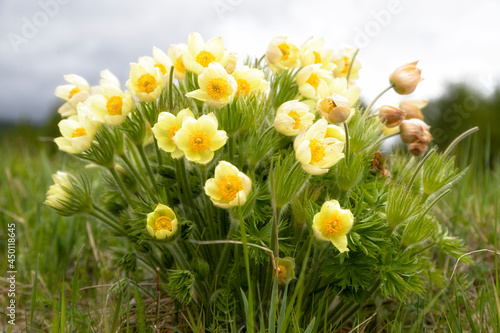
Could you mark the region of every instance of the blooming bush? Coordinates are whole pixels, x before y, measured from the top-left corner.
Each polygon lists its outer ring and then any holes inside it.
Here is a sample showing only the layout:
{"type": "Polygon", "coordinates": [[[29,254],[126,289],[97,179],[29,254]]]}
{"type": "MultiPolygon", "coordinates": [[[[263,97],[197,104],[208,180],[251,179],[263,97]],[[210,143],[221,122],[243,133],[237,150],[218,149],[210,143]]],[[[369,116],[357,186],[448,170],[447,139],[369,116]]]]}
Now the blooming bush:
{"type": "MultiPolygon", "coordinates": [[[[272,40],[264,56],[238,67],[236,55],[226,50],[220,36],[205,42],[199,34],[190,34],[187,45],[172,45],[167,53],[155,47],[152,56],[144,56],[131,65],[125,92],[116,77],[106,69],[98,86],[90,87],[86,80],[74,74],[65,77],[70,84],[56,88],[56,95],[68,101],[59,109],[61,137],[54,139],[60,149],[101,169],[102,177],[92,180],[82,173],[56,173],[46,203],[63,215],[88,214],[107,225],[114,236],[126,239],[130,245],[116,252],[117,267],[124,272],[159,270],[164,289],[184,308],[199,314],[190,319],[208,330],[227,323],[235,329],[245,325],[247,331],[324,330],[346,321],[371,298],[396,298],[402,301],[414,294],[422,294],[427,278],[420,271],[433,265],[425,251],[434,245],[449,255],[460,256],[461,246],[433,216],[431,209],[449,190],[450,185],[461,176],[450,155],[453,144],[444,154],[428,148],[432,138],[421,111],[426,101],[404,101],[399,105],[384,105],[379,111],[371,108],[382,93],[366,107],[361,106],[356,80],[361,67],[356,50],[347,49],[336,52],[324,47],[323,39],[309,40],[301,48],[282,36],[272,40]],[[399,134],[408,148],[386,152],[378,151],[386,138],[399,134]]],[[[404,95],[414,91],[421,79],[415,62],[396,69],[390,77],[388,88],[404,95]]]]}

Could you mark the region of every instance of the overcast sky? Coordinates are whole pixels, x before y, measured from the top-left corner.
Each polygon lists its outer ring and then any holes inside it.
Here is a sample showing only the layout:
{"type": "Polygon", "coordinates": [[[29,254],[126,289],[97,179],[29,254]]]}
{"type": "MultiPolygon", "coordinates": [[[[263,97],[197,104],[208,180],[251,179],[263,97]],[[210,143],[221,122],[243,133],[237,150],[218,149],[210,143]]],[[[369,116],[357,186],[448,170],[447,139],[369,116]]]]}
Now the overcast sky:
{"type": "MultiPolygon", "coordinates": [[[[362,97],[367,101],[387,86],[389,73],[398,66],[419,59],[424,80],[412,96],[416,98],[433,98],[442,93],[446,83],[466,80],[486,93],[491,91],[500,78],[500,0],[469,1],[465,0],[336,0],[332,1],[212,0],[191,0],[177,1],[155,0],[134,1],[130,0],[40,0],[36,1],[2,0],[0,6],[0,120],[12,120],[27,119],[37,121],[44,120],[60,101],[53,95],[56,85],[64,84],[63,75],[72,73],[83,75],[92,85],[98,83],[100,69],[109,68],[124,84],[128,75],[130,62],[136,61],[139,56],[150,55],[153,44],[166,51],[171,43],[186,43],[189,32],[200,32],[206,39],[219,35],[223,37],[227,50],[236,51],[243,59],[246,55],[261,56],[273,36],[286,35],[298,44],[302,44],[308,37],[324,37],[329,47],[336,49],[349,45],[361,48],[359,57],[363,66],[359,83],[362,97]]],[[[396,102],[401,98],[394,94],[388,94],[382,102],[396,102]]]]}

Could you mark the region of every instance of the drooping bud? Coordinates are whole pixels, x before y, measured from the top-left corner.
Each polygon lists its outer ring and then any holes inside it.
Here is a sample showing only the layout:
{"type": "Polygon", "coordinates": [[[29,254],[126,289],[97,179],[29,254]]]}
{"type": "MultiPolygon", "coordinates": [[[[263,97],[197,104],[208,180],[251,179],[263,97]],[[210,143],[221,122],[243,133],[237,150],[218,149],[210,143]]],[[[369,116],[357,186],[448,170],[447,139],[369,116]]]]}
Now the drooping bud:
{"type": "Polygon", "coordinates": [[[412,93],[416,88],[416,87],[421,80],[421,70],[416,67],[418,61],[416,61],[411,63],[404,65],[396,69],[391,75],[389,79],[394,89],[398,94],[405,95],[412,93]]]}
{"type": "Polygon", "coordinates": [[[428,104],[428,101],[424,100],[405,100],[401,102],[399,107],[406,112],[406,119],[414,119],[414,118],[418,119],[423,120],[424,117],[421,110],[423,108],[428,104]]]}
{"type": "Polygon", "coordinates": [[[417,141],[412,143],[411,142],[408,146],[408,149],[412,155],[416,156],[420,156],[424,154],[428,148],[428,145],[429,144],[417,141]]]}
{"type": "Polygon", "coordinates": [[[399,108],[393,106],[387,105],[383,105],[379,111],[379,116],[380,120],[384,123],[386,127],[390,128],[394,127],[399,126],[406,116],[406,112],[403,110],[399,108]]]}
{"type": "Polygon", "coordinates": [[[331,123],[341,123],[347,120],[350,114],[351,110],[351,106],[349,100],[343,96],[338,94],[332,93],[330,96],[319,100],[316,107],[321,116],[331,123]]]}
{"type": "Polygon", "coordinates": [[[419,119],[408,119],[410,120],[405,120],[401,123],[400,127],[401,135],[400,133],[401,139],[404,143],[409,144],[418,141],[422,143],[427,143],[432,140],[432,136],[429,131],[430,127],[426,123],[419,119]]]}

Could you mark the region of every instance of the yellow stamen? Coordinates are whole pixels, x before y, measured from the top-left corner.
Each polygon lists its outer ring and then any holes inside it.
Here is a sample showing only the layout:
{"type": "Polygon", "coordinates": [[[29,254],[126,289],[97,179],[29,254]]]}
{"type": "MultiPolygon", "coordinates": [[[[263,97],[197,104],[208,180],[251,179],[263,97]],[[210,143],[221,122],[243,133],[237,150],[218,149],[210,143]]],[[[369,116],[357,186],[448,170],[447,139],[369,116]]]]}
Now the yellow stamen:
{"type": "Polygon", "coordinates": [[[248,81],[243,79],[238,79],[237,81],[238,89],[238,93],[242,95],[247,95],[249,94],[251,89],[248,81]]]}
{"type": "Polygon", "coordinates": [[[190,135],[189,140],[189,144],[192,149],[199,152],[203,151],[209,148],[210,144],[210,138],[204,131],[200,130],[199,131],[195,131],[190,135]]]}
{"type": "Polygon", "coordinates": [[[278,45],[278,47],[282,53],[282,60],[284,61],[288,60],[288,59],[290,55],[290,46],[288,44],[284,43],[278,45]]]}
{"type": "Polygon", "coordinates": [[[81,127],[82,128],[77,128],[77,129],[73,131],[72,136],[72,138],[80,137],[82,136],[86,136],[87,134],[85,128],[81,127]]]}
{"type": "Polygon", "coordinates": [[[278,279],[279,283],[286,283],[287,274],[287,270],[285,266],[283,265],[278,265],[278,279]]]}
{"type": "Polygon", "coordinates": [[[221,197],[229,201],[233,200],[237,197],[237,193],[242,190],[243,190],[243,186],[242,182],[240,178],[236,176],[226,176],[221,179],[218,185],[219,191],[221,197]]]}
{"type": "Polygon", "coordinates": [[[320,80],[316,74],[314,73],[312,73],[307,80],[306,83],[310,84],[314,89],[318,89],[317,88],[319,84],[320,80]]]}
{"type": "Polygon", "coordinates": [[[78,87],[73,88],[71,91],[70,91],[68,99],[70,99],[76,94],[81,91],[78,87]]]}
{"type": "Polygon", "coordinates": [[[204,67],[208,67],[208,65],[216,60],[215,56],[210,52],[206,51],[202,51],[200,52],[199,52],[195,59],[200,65],[204,67]]]}
{"type": "Polygon", "coordinates": [[[313,51],[314,56],[315,60],[314,59],[314,64],[322,63],[322,59],[319,53],[315,51],[313,51]]]}
{"type": "Polygon", "coordinates": [[[158,84],[155,78],[150,74],[144,74],[139,77],[137,84],[137,87],[139,91],[144,93],[148,93],[148,94],[152,92],[157,88],[158,84]]]}
{"type": "Polygon", "coordinates": [[[288,115],[290,117],[295,121],[293,128],[294,129],[298,129],[301,124],[300,116],[297,112],[292,110],[292,111],[289,112],[288,115]]]}
{"type": "Polygon", "coordinates": [[[158,218],[157,218],[155,222],[155,231],[165,230],[172,231],[172,219],[166,216],[162,216],[158,218]]]}
{"type": "Polygon", "coordinates": [[[178,57],[174,65],[176,70],[180,73],[184,74],[186,71],[185,67],[182,61],[182,57],[178,57]]]}
{"type": "Polygon", "coordinates": [[[322,142],[316,139],[311,139],[309,145],[311,152],[311,163],[316,163],[320,162],[324,159],[325,155],[325,148],[322,142]]]}
{"type": "Polygon", "coordinates": [[[172,138],[174,137],[176,133],[181,127],[177,125],[170,127],[168,131],[168,136],[170,139],[174,139],[172,138]]]}
{"type": "Polygon", "coordinates": [[[106,104],[106,108],[109,114],[112,115],[120,115],[122,114],[122,110],[123,102],[121,97],[117,96],[112,96],[114,97],[109,98],[106,104]]]}
{"type": "Polygon", "coordinates": [[[210,80],[209,81],[206,90],[210,97],[214,99],[219,99],[225,97],[226,97],[230,94],[228,93],[229,87],[227,81],[222,78],[215,78],[210,80]]]}
{"type": "Polygon", "coordinates": [[[347,74],[349,70],[350,64],[351,66],[351,62],[349,58],[350,57],[345,56],[343,59],[345,63],[345,65],[341,73],[343,74],[347,74]]]}
{"type": "Polygon", "coordinates": [[[338,234],[341,230],[343,226],[343,223],[341,219],[338,215],[338,214],[334,213],[325,220],[322,227],[322,231],[324,235],[329,236],[333,236],[338,234]]]}
{"type": "Polygon", "coordinates": [[[160,63],[157,63],[153,66],[159,68],[162,74],[162,75],[166,75],[167,73],[167,71],[164,65],[160,63]]]}

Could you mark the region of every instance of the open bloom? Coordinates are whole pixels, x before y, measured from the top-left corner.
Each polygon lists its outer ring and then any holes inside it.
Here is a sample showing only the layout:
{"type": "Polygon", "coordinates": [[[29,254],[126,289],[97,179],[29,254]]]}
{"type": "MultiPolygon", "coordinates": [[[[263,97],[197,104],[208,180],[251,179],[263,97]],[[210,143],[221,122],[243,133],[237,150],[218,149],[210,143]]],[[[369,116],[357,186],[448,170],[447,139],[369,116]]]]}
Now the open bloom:
{"type": "Polygon", "coordinates": [[[90,118],[90,112],[86,106],[82,103],[77,105],[78,111],[78,115],[70,117],[71,118],[61,120],[58,125],[62,136],[54,139],[60,150],[73,154],[80,153],[90,148],[96,132],[97,126],[90,118]]]}
{"type": "Polygon", "coordinates": [[[212,160],[215,151],[221,148],[226,142],[228,137],[225,131],[221,130],[217,130],[218,126],[218,122],[214,114],[212,113],[204,115],[197,119],[190,117],[186,117],[183,119],[182,126],[176,133],[173,138],[177,147],[183,151],[187,159],[195,163],[206,164],[212,160]]]}
{"type": "Polygon", "coordinates": [[[405,95],[412,93],[416,88],[418,84],[421,80],[421,70],[416,67],[418,62],[416,61],[411,63],[398,67],[391,75],[389,79],[394,89],[398,94],[405,95]]]}
{"type": "Polygon", "coordinates": [[[218,63],[225,67],[229,59],[229,53],[225,50],[223,41],[221,37],[216,37],[212,38],[205,43],[202,37],[199,33],[191,33],[188,37],[187,49],[182,54],[183,64],[188,71],[198,74],[205,68],[206,68],[212,63],[218,63]]]}
{"type": "MultiPolygon", "coordinates": [[[[295,265],[294,258],[290,257],[285,257],[283,258],[279,258],[278,261],[278,282],[280,285],[284,285],[289,282],[295,278],[295,265]]],[[[277,272],[273,272],[274,275],[277,272]]]]}
{"type": "Polygon", "coordinates": [[[64,207],[64,202],[68,202],[71,198],[70,192],[73,187],[70,181],[69,176],[66,172],[58,171],[57,173],[52,175],[52,177],[54,184],[50,186],[47,195],[46,199],[44,203],[49,206],[57,210],[63,210],[65,206],[64,207]]]}
{"type": "Polygon", "coordinates": [[[56,96],[63,99],[68,101],[58,109],[58,113],[65,118],[77,114],[77,107],[78,103],[83,102],[89,97],[89,93],[90,89],[88,82],[82,77],[74,74],[66,75],[65,74],[64,79],[70,84],[67,84],[56,87],[55,92],[56,96]]]}
{"type": "Polygon", "coordinates": [[[313,227],[314,234],[318,239],[326,241],[331,241],[334,246],[342,253],[348,251],[346,234],[350,231],[354,221],[354,218],[350,210],[346,209],[341,209],[337,200],[331,200],[324,203],[321,208],[320,212],[315,215],[313,221],[313,227]]]}
{"type": "Polygon", "coordinates": [[[185,77],[186,69],[183,62],[182,57],[182,53],[186,51],[187,46],[184,44],[175,44],[170,46],[167,54],[171,61],[174,67],[174,77],[178,80],[183,80],[185,77]]]}
{"type": "Polygon", "coordinates": [[[327,126],[326,135],[325,137],[331,137],[336,139],[344,143],[346,142],[346,135],[345,131],[342,127],[332,124],[330,124],[327,126]]]}
{"type": "Polygon", "coordinates": [[[186,117],[190,117],[194,118],[193,113],[188,109],[182,109],[176,116],[168,112],[162,112],[159,114],[158,121],[152,129],[154,136],[157,140],[159,147],[165,151],[171,153],[173,158],[179,158],[183,156],[184,152],[180,149],[177,146],[173,140],[173,138],[177,132],[182,126],[183,121],[186,117]]]}
{"type": "Polygon", "coordinates": [[[219,63],[211,63],[208,67],[203,70],[198,77],[198,81],[200,89],[188,93],[185,95],[205,102],[210,106],[217,108],[221,107],[229,103],[231,103],[237,90],[237,84],[235,79],[230,75],[226,71],[219,63]]]}
{"type": "Polygon", "coordinates": [[[357,49],[351,48],[344,48],[338,52],[334,53],[332,61],[338,66],[334,69],[334,77],[342,77],[346,78],[350,69],[351,71],[349,78],[350,82],[359,78],[359,72],[361,65],[359,61],[355,59],[352,63],[352,59],[357,49]]]}
{"type": "Polygon", "coordinates": [[[267,49],[266,54],[266,61],[269,66],[274,73],[277,70],[283,70],[293,68],[299,66],[300,62],[300,49],[294,44],[288,41],[287,37],[280,36],[273,39],[270,43],[267,49]]]}
{"type": "Polygon", "coordinates": [[[139,64],[146,66],[148,65],[157,68],[161,72],[164,83],[164,85],[167,85],[169,81],[169,76],[172,65],[172,61],[162,50],[158,48],[153,46],[153,57],[147,56],[143,56],[139,58],[139,64]]]}
{"type": "Polygon", "coordinates": [[[315,175],[319,175],[328,172],[328,169],[344,157],[343,151],[344,143],[332,137],[326,137],[328,123],[325,119],[320,119],[309,128],[299,133],[294,142],[294,147],[297,160],[301,163],[304,170],[309,173],[315,175]]]}
{"type": "Polygon", "coordinates": [[[266,91],[269,86],[269,82],[264,79],[264,71],[254,68],[249,68],[248,66],[244,66],[239,69],[234,71],[232,75],[236,81],[237,85],[237,94],[245,96],[249,95],[253,93],[261,93],[266,91]]]}
{"type": "Polygon", "coordinates": [[[178,228],[178,221],[174,212],[171,208],[167,206],[162,204],[158,204],[154,211],[147,215],[147,222],[146,227],[149,234],[154,238],[158,240],[163,240],[171,237],[177,232],[178,228]]]}
{"type": "Polygon", "coordinates": [[[331,49],[324,48],[324,38],[315,39],[311,38],[306,41],[302,47],[301,62],[303,67],[310,65],[316,64],[320,64],[320,68],[329,71],[335,70],[336,66],[332,61],[333,50],[331,49]]]}
{"type": "Polygon", "coordinates": [[[274,122],[274,126],[277,131],[285,135],[290,136],[294,136],[300,133],[304,128],[309,126],[313,123],[315,116],[310,112],[310,108],[307,104],[300,102],[296,100],[284,102],[277,110],[276,115],[274,122]]]}
{"type": "Polygon", "coordinates": [[[160,70],[152,65],[143,61],[140,63],[131,63],[130,78],[126,84],[130,90],[140,101],[147,102],[153,101],[158,98],[165,84],[163,76],[160,70]]]}
{"type": "Polygon", "coordinates": [[[124,122],[127,116],[133,109],[136,104],[129,91],[122,92],[120,88],[114,85],[106,83],[101,86],[101,94],[92,95],[86,100],[85,104],[93,115],[92,120],[112,126],[118,125],[124,122]]]}
{"type": "Polygon", "coordinates": [[[238,170],[238,168],[226,161],[220,161],[215,170],[215,177],[207,180],[204,187],[206,193],[210,198],[214,205],[225,209],[242,205],[246,202],[248,194],[250,193],[252,185],[250,178],[238,170]]]}
{"type": "Polygon", "coordinates": [[[333,75],[328,71],[324,70],[320,68],[320,63],[315,65],[310,65],[303,68],[297,73],[296,80],[299,88],[299,92],[307,98],[314,99],[319,99],[324,97],[328,95],[329,91],[329,86],[333,79],[333,75]]]}

